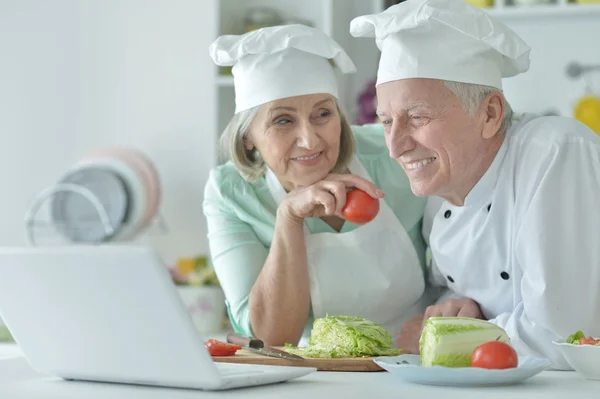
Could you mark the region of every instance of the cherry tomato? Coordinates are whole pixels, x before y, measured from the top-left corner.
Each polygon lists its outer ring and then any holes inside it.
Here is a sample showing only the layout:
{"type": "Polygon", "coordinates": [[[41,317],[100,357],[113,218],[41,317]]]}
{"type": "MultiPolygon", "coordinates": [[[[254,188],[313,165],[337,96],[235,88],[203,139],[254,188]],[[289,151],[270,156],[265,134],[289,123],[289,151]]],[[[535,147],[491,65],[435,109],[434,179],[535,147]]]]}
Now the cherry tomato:
{"type": "Polygon", "coordinates": [[[508,344],[498,341],[492,341],[483,344],[476,348],[471,357],[471,363],[472,367],[476,367],[490,369],[504,369],[517,367],[518,363],[518,356],[515,350],[508,344]]]}
{"type": "Polygon", "coordinates": [[[209,340],[205,342],[205,346],[209,352],[211,356],[230,356],[235,355],[236,351],[241,349],[241,346],[233,344],[227,343],[213,339],[209,339],[209,340]]]}
{"type": "Polygon", "coordinates": [[[371,197],[369,194],[359,189],[354,189],[347,193],[346,203],[342,210],[342,216],[349,221],[356,224],[364,224],[369,222],[375,218],[379,211],[380,207],[379,199],[371,197]]]}

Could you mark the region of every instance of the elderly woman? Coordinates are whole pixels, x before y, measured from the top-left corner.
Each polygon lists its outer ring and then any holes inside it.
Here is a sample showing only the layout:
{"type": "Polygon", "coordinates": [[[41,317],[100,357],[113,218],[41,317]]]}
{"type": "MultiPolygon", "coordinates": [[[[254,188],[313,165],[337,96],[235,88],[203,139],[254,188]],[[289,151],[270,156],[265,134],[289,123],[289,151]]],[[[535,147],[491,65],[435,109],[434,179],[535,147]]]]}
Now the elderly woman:
{"type": "Polygon", "coordinates": [[[350,127],[338,104],[338,92],[334,67],[345,73],[354,72],[354,65],[342,48],[322,31],[300,25],[290,25],[262,29],[239,36],[222,36],[210,47],[211,56],[218,65],[233,66],[237,109],[220,140],[229,161],[212,170],[205,191],[204,210],[208,223],[210,249],[215,270],[226,295],[228,312],[236,334],[259,337],[272,346],[298,342],[309,335],[313,320],[329,314],[364,317],[382,325],[395,336],[399,333],[404,321],[424,311],[424,244],[420,232],[425,201],[412,194],[408,180],[402,169],[388,154],[381,126],[350,127]],[[357,187],[381,202],[376,218],[362,226],[341,218],[341,211],[345,204],[347,191],[357,187]]]}

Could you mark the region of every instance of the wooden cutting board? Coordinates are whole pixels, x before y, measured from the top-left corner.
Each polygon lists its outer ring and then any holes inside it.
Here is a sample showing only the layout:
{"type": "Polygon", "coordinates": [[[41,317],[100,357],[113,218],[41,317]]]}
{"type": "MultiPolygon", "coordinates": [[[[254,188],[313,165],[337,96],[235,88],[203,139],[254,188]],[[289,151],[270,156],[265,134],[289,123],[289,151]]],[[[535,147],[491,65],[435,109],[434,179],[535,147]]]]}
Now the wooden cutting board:
{"type": "Polygon", "coordinates": [[[384,371],[373,361],[376,357],[353,358],[342,358],[328,359],[306,358],[303,360],[291,360],[265,356],[249,351],[242,349],[233,356],[213,356],[212,359],[216,362],[266,365],[315,367],[319,371],[342,371],[361,372],[384,371]]]}

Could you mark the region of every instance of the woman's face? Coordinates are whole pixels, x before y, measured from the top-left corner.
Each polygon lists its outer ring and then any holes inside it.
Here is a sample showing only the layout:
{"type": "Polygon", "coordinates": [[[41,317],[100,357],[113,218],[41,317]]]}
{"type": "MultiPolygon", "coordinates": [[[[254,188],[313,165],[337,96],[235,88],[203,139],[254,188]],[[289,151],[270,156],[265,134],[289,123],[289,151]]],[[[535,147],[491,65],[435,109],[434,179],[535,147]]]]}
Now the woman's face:
{"type": "Polygon", "coordinates": [[[328,94],[313,94],[277,100],[263,105],[259,109],[244,140],[245,148],[249,150],[256,148],[264,161],[275,174],[287,192],[299,186],[308,186],[326,177],[336,165],[339,155],[341,131],[341,120],[334,97],[328,94]]]}

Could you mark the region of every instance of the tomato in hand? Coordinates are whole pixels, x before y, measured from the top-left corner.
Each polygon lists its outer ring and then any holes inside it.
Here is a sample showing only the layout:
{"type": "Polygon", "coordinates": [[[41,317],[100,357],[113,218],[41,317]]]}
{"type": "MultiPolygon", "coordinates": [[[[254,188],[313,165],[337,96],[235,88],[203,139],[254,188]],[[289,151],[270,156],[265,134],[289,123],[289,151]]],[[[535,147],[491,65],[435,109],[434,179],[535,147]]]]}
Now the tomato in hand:
{"type": "Polygon", "coordinates": [[[359,189],[353,189],[347,193],[346,202],[342,210],[342,216],[347,220],[356,224],[364,224],[369,222],[375,218],[379,211],[380,207],[379,199],[371,197],[369,194],[359,189]]]}
{"type": "Polygon", "coordinates": [[[491,369],[504,369],[517,367],[518,363],[518,356],[515,350],[508,344],[498,341],[492,341],[483,344],[476,348],[471,357],[471,363],[472,367],[491,369]]]}
{"type": "Polygon", "coordinates": [[[209,352],[211,356],[230,356],[235,355],[236,351],[241,349],[241,346],[233,344],[227,343],[213,339],[209,339],[209,340],[205,342],[205,346],[209,352]]]}

